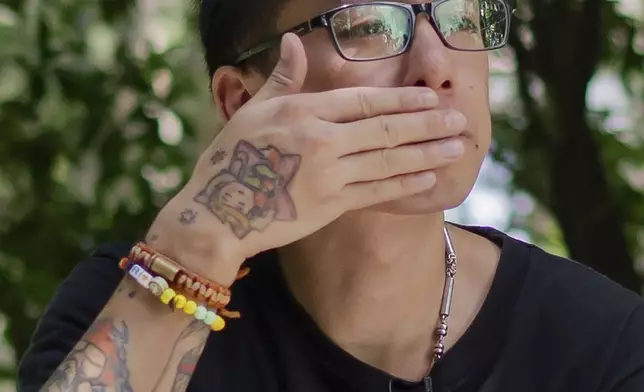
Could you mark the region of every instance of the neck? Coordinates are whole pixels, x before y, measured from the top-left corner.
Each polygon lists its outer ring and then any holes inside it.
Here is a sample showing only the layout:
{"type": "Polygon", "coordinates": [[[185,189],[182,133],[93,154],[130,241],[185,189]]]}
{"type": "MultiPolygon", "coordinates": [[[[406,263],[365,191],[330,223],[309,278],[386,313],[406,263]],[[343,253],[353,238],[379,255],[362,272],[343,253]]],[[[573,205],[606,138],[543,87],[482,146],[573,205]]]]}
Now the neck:
{"type": "Polygon", "coordinates": [[[445,276],[445,247],[443,231],[444,224],[443,215],[397,216],[380,213],[360,211],[348,214],[311,236],[280,250],[280,257],[290,289],[323,331],[341,347],[363,361],[403,378],[418,379],[427,373],[430,364],[433,335],[440,307],[445,276]]]}

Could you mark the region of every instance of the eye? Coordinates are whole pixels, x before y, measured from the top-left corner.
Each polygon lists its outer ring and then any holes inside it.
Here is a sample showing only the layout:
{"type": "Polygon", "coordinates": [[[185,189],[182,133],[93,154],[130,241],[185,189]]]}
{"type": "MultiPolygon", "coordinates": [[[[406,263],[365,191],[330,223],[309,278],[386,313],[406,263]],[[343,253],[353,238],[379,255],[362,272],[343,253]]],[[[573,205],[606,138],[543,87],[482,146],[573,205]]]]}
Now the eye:
{"type": "Polygon", "coordinates": [[[362,38],[380,34],[385,33],[387,29],[385,24],[380,20],[373,20],[371,21],[366,21],[352,24],[349,29],[343,29],[338,32],[338,38],[345,39],[358,38],[362,38]]]}

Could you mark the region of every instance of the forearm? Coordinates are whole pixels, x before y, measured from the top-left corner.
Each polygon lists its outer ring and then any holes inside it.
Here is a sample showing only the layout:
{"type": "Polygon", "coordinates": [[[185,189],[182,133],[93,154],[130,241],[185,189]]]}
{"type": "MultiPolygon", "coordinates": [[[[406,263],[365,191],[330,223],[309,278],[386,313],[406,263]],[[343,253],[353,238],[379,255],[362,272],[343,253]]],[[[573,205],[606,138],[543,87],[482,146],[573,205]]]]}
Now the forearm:
{"type": "Polygon", "coordinates": [[[210,330],[205,324],[180,313],[174,313],[165,307],[145,290],[126,278],[120,285],[102,312],[65,360],[55,371],[41,390],[66,392],[87,391],[100,387],[107,391],[123,392],[154,391],[185,391],[203,349],[210,330]]]}

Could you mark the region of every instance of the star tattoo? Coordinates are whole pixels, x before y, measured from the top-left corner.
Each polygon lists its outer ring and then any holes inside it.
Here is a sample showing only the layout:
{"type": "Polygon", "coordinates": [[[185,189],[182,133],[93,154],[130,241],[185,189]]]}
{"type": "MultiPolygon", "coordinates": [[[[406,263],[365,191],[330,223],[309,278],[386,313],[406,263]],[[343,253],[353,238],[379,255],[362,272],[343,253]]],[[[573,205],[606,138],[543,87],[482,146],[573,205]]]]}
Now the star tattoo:
{"type": "Polygon", "coordinates": [[[297,217],[294,203],[289,194],[289,185],[300,165],[301,157],[296,154],[284,153],[271,144],[261,149],[242,139],[231,154],[227,167],[221,169],[195,197],[194,201],[204,206],[223,223],[229,225],[238,238],[243,238],[252,231],[263,231],[272,221],[294,221],[297,217]]]}
{"type": "Polygon", "coordinates": [[[211,163],[214,165],[216,165],[223,161],[227,155],[225,151],[221,149],[218,149],[213,155],[211,158],[211,163]]]}
{"type": "Polygon", "coordinates": [[[197,214],[198,213],[191,209],[185,209],[184,211],[180,213],[179,220],[182,224],[187,225],[193,224],[196,220],[197,214]]]}

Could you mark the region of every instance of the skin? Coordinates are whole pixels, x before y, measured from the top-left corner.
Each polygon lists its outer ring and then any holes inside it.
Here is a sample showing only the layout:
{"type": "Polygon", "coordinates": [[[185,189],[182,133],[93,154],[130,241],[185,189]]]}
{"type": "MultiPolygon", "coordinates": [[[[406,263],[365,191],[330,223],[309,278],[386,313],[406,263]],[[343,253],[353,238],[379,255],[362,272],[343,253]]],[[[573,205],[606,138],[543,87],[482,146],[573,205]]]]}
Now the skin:
{"type": "Polygon", "coordinates": [[[247,187],[245,187],[238,183],[230,183],[223,188],[220,194],[220,203],[236,209],[245,214],[248,213],[253,204],[253,197],[247,187]]]}
{"type": "MultiPolygon", "coordinates": [[[[391,87],[425,85],[437,92],[440,99],[439,109],[456,109],[467,117],[465,136],[461,137],[466,151],[458,161],[437,170],[437,185],[431,190],[345,214],[321,230],[281,250],[282,264],[292,291],[322,329],[339,345],[359,359],[404,378],[417,379],[425,375],[430,365],[428,354],[433,343],[431,334],[439,311],[444,277],[443,211],[460,205],[471,191],[491,142],[491,125],[488,95],[488,53],[470,53],[454,51],[446,48],[426,18],[418,18],[413,48],[405,55],[377,62],[360,63],[344,61],[335,51],[325,30],[319,30],[302,37],[308,60],[308,73],[302,91],[315,92],[358,86],[391,87]]],[[[453,227],[452,231],[460,263],[457,274],[457,285],[447,342],[448,350],[466,329],[477,313],[490,286],[499,257],[498,248],[486,240],[453,227]]],[[[263,76],[253,73],[242,74],[229,68],[214,81],[214,97],[224,118],[230,118],[249,95],[254,95],[266,80],[263,76]]],[[[278,22],[279,29],[284,30],[337,5],[330,1],[302,0],[287,5],[278,22]]]]}
{"type": "MultiPolygon", "coordinates": [[[[229,67],[219,68],[213,79],[213,98],[226,125],[199,160],[187,185],[160,210],[145,239],[148,245],[193,272],[230,287],[245,259],[265,250],[277,247],[290,290],[330,339],[357,358],[398,377],[419,381],[429,371],[434,328],[437,322],[445,273],[444,210],[459,205],[471,191],[490,143],[491,131],[487,83],[488,77],[487,54],[447,50],[425,17],[420,17],[410,53],[388,60],[368,63],[347,62],[337,55],[325,31],[317,31],[300,39],[288,34],[282,39],[282,58],[270,77],[229,67]],[[455,128],[446,126],[449,113],[465,116],[455,128]]],[[[185,391],[205,344],[210,329],[178,312],[172,313],[131,279],[125,278],[92,326],[42,389],[48,391],[185,391]]],[[[459,259],[446,348],[451,348],[476,316],[493,280],[500,249],[485,239],[454,227],[449,227],[459,259]]],[[[289,3],[278,18],[278,28],[287,29],[339,4],[331,1],[300,0],[289,3]]]]}

